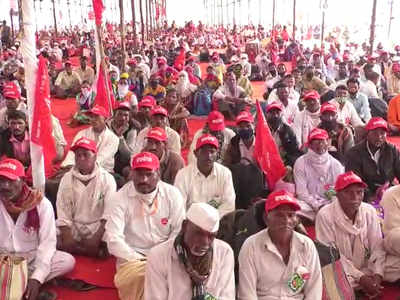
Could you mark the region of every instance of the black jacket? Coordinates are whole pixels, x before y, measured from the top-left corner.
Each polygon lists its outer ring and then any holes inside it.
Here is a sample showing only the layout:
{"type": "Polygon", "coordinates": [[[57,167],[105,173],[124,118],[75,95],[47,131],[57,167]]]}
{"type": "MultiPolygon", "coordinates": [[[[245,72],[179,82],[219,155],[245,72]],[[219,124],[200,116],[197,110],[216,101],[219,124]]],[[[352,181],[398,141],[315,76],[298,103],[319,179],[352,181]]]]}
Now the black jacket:
{"type": "Polygon", "coordinates": [[[400,153],[394,145],[386,143],[382,146],[379,158],[378,164],[372,159],[367,148],[366,139],[350,149],[345,156],[345,165],[346,171],[352,171],[359,175],[368,186],[367,194],[371,195],[376,192],[376,190],[386,182],[388,182],[392,185],[395,178],[400,179],[400,153]]]}

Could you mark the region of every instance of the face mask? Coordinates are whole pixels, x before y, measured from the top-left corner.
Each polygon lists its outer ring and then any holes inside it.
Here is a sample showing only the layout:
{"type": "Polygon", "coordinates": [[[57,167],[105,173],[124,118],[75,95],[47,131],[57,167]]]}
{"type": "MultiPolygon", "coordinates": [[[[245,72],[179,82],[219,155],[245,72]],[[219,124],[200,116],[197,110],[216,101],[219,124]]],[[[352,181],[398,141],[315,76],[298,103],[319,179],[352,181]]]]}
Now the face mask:
{"type": "Polygon", "coordinates": [[[116,82],[117,80],[117,76],[116,75],[112,75],[111,78],[110,78],[112,82],[116,82]]]}
{"type": "Polygon", "coordinates": [[[124,97],[127,93],[129,89],[129,85],[119,85],[118,88],[118,92],[120,96],[124,97]]]}
{"type": "Polygon", "coordinates": [[[336,101],[340,104],[344,104],[345,103],[347,98],[345,97],[336,97],[336,101]]]}
{"type": "Polygon", "coordinates": [[[242,140],[247,140],[251,138],[252,137],[253,137],[254,132],[252,128],[246,128],[244,129],[240,129],[238,132],[238,134],[242,140]]]}
{"type": "Polygon", "coordinates": [[[91,93],[91,89],[89,88],[82,88],[82,91],[81,92],[84,97],[86,97],[91,93]]]}

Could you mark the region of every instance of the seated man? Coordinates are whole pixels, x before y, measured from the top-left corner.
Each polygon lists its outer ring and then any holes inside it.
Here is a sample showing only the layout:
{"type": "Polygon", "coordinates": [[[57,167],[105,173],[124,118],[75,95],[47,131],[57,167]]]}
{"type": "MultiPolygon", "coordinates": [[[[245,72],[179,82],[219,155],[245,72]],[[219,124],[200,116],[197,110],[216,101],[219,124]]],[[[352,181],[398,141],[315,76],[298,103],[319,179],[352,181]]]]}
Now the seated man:
{"type": "Polygon", "coordinates": [[[382,205],[384,212],[383,228],[384,242],[384,247],[387,253],[386,260],[386,265],[384,277],[385,281],[394,282],[400,279],[400,206],[400,185],[397,185],[390,188],[384,192],[382,199],[380,203],[382,205]]]}
{"type": "Polygon", "coordinates": [[[75,97],[80,90],[81,80],[77,72],[73,71],[70,61],[65,61],[65,69],[59,73],[55,82],[55,97],[63,99],[71,97],[71,98],[75,97]]]}
{"type": "Polygon", "coordinates": [[[224,77],[224,84],[213,94],[213,98],[218,101],[218,110],[230,118],[235,119],[236,115],[241,111],[245,109],[246,105],[251,105],[251,103],[246,96],[245,92],[237,83],[235,74],[231,71],[227,71],[224,77]]]}
{"type": "Polygon", "coordinates": [[[282,108],[282,118],[284,122],[288,125],[292,125],[296,116],[299,112],[298,106],[297,102],[289,100],[289,89],[286,83],[282,82],[278,82],[275,87],[277,95],[278,100],[274,103],[278,103],[281,104],[282,108]]]}
{"type": "Polygon", "coordinates": [[[365,192],[365,200],[368,202],[376,200],[384,187],[388,184],[393,186],[395,178],[400,179],[400,154],[398,149],[393,145],[387,142],[386,138],[388,129],[386,121],[378,117],[372,117],[365,128],[367,132],[367,138],[363,141],[356,145],[347,152],[345,158],[345,165],[346,171],[352,171],[362,178],[368,187],[365,192]]]}
{"type": "Polygon", "coordinates": [[[88,58],[86,56],[82,55],[80,59],[80,66],[74,70],[76,71],[83,83],[83,81],[85,81],[92,85],[95,79],[95,74],[94,69],[87,65],[87,60],[88,58]]]}
{"type": "Polygon", "coordinates": [[[283,108],[281,104],[276,102],[273,102],[267,106],[266,112],[266,116],[267,122],[279,151],[282,159],[285,165],[293,166],[298,157],[302,156],[302,152],[299,150],[299,146],[295,134],[290,126],[283,121],[282,112],[283,108]]]}
{"type": "Polygon", "coordinates": [[[143,93],[144,97],[145,96],[149,95],[154,97],[158,103],[164,98],[166,94],[166,90],[160,83],[161,78],[157,76],[152,75],[152,76],[149,81],[149,83],[146,87],[143,93]]]}
{"type": "Polygon", "coordinates": [[[364,190],[367,186],[357,175],[352,172],[348,172],[338,176],[335,186],[337,199],[320,210],[316,219],[316,236],[317,240],[328,245],[334,244],[340,252],[340,259],[343,265],[345,272],[350,283],[354,288],[362,290],[371,299],[375,299],[381,292],[382,288],[381,284],[384,273],[385,261],[385,255],[381,230],[377,214],[375,208],[369,204],[362,202],[364,195],[364,190]]]}
{"type": "Polygon", "coordinates": [[[140,126],[140,129],[143,129],[149,126],[150,126],[151,112],[155,105],[156,105],[156,101],[154,97],[150,96],[144,96],[138,105],[138,112],[134,115],[135,119],[139,122],[140,126]]]}
{"type": "Polygon", "coordinates": [[[8,112],[16,110],[20,110],[21,111],[26,112],[27,108],[25,104],[21,99],[21,95],[18,88],[14,82],[9,82],[3,86],[3,96],[5,100],[5,107],[0,108],[0,132],[8,128],[8,123],[7,116],[8,112]]]}
{"type": "Polygon", "coordinates": [[[304,235],[293,231],[297,223],[296,211],[301,209],[291,193],[284,191],[275,191],[269,195],[265,205],[266,216],[264,220],[268,227],[246,239],[239,253],[239,281],[238,300],[259,299],[322,299],[322,276],[320,263],[317,251],[311,239],[304,235]]]}
{"type": "MultiPolygon", "coordinates": [[[[97,156],[97,163],[107,171],[113,174],[114,164],[114,157],[118,150],[119,144],[119,139],[107,126],[105,120],[107,117],[107,113],[103,107],[96,105],[88,112],[88,114],[91,120],[91,126],[78,132],[74,138],[72,144],[75,144],[76,141],[82,137],[86,137],[87,138],[95,141],[97,146],[98,151],[97,156]]],[[[70,150],[61,165],[62,168],[70,167],[74,165],[75,162],[74,157],[74,152],[70,150]]]]}
{"type": "Polygon", "coordinates": [[[301,81],[303,86],[303,92],[307,93],[308,92],[312,90],[315,90],[321,95],[325,94],[329,89],[325,82],[316,76],[314,66],[310,65],[305,68],[305,71],[301,81]]]}
{"type": "Polygon", "coordinates": [[[175,187],[160,181],[159,160],[153,153],[143,152],[134,156],[132,160],[132,180],[114,194],[110,201],[114,204],[107,211],[106,236],[108,248],[111,254],[117,257],[117,271],[114,280],[121,300],[133,299],[139,300],[143,299],[146,258],[151,248],[177,235],[181,227],[185,214],[184,202],[180,193],[175,187]]]}
{"type": "Polygon", "coordinates": [[[160,106],[156,106],[152,109],[151,114],[150,122],[151,126],[145,128],[140,131],[136,139],[134,151],[134,154],[141,152],[144,146],[147,133],[153,127],[159,127],[165,130],[168,137],[168,149],[180,155],[181,151],[181,143],[179,134],[174,130],[168,126],[168,113],[166,109],[160,106]]]}
{"type": "Polygon", "coordinates": [[[321,122],[318,127],[328,132],[329,137],[329,141],[328,152],[334,157],[341,162],[344,163],[344,157],[346,153],[350,148],[354,146],[354,139],[353,130],[348,126],[338,122],[337,106],[328,102],[325,102],[320,109],[320,116],[321,122]]]}
{"type": "Polygon", "coordinates": [[[5,159],[0,161],[0,225],[2,229],[2,233],[0,236],[1,253],[7,255],[15,255],[23,257],[27,260],[28,268],[28,278],[27,287],[25,291],[24,299],[35,300],[38,296],[42,285],[46,282],[56,277],[66,274],[74,268],[75,260],[70,254],[56,250],[56,228],[54,215],[52,207],[49,201],[38,192],[30,189],[23,180],[25,176],[24,167],[19,161],[12,159],[5,159]]]}
{"type": "Polygon", "coordinates": [[[98,257],[104,257],[107,253],[107,248],[103,238],[106,220],[104,214],[105,208],[112,193],[116,191],[116,184],[113,176],[96,163],[97,148],[96,143],[92,140],[83,137],[75,142],[71,149],[75,154],[75,166],[62,177],[57,196],[56,209],[57,207],[57,219],[56,223],[60,233],[58,236],[58,249],[74,254],[84,255],[98,257]]]}
{"type": "Polygon", "coordinates": [[[234,73],[236,77],[237,84],[243,89],[245,93],[245,97],[251,97],[253,94],[253,88],[251,83],[248,77],[244,75],[244,71],[242,65],[238,63],[233,65],[228,68],[229,72],[231,69],[234,73]]]}
{"type": "Polygon", "coordinates": [[[214,136],[218,139],[219,145],[216,162],[222,163],[229,144],[230,144],[231,138],[235,136],[235,132],[231,129],[225,126],[225,120],[224,115],[217,111],[211,111],[208,116],[206,124],[203,128],[198,130],[194,135],[189,151],[188,156],[188,164],[196,162],[196,158],[194,154],[197,142],[200,136],[204,134],[210,134],[214,136]]]}
{"type": "Polygon", "coordinates": [[[170,184],[174,184],[175,178],[178,171],[184,167],[184,161],[180,154],[176,153],[167,149],[167,136],[165,130],[161,128],[157,127],[153,127],[147,132],[146,141],[143,151],[149,152],[155,154],[158,158],[160,162],[160,176],[161,180],[165,182],[170,184]]]}
{"type": "Polygon", "coordinates": [[[235,194],[233,186],[232,175],[230,170],[224,166],[216,162],[217,153],[219,146],[217,138],[209,134],[203,134],[197,141],[195,153],[197,161],[188,165],[179,171],[175,179],[175,185],[180,191],[183,197],[186,209],[190,207],[192,203],[201,202],[205,202],[218,209],[221,217],[235,209],[235,194]]]}
{"type": "Polygon", "coordinates": [[[303,99],[302,99],[305,104],[305,109],[297,113],[294,118],[293,125],[293,129],[295,133],[300,146],[302,149],[306,145],[308,138],[309,134],[313,129],[317,127],[320,121],[320,98],[319,94],[315,91],[310,91],[304,95],[303,99]]]}
{"type": "Polygon", "coordinates": [[[89,82],[87,81],[83,81],[81,85],[80,92],[76,95],[77,107],[77,112],[74,114],[73,119],[69,124],[71,126],[83,124],[88,124],[90,123],[90,119],[88,117],[85,113],[93,107],[94,102],[96,94],[93,90],[89,82]]]}
{"type": "Polygon", "coordinates": [[[333,187],[336,181],[337,176],[344,172],[344,168],[339,161],[329,154],[328,149],[328,133],[324,130],[317,128],[311,131],[308,141],[308,149],[307,153],[297,159],[294,165],[294,177],[296,188],[296,192],[301,210],[299,215],[313,222],[316,215],[320,208],[331,202],[334,195],[333,187]]]}
{"type": "Polygon", "coordinates": [[[225,153],[224,157],[223,164],[229,168],[231,166],[240,162],[243,157],[251,161],[254,161],[254,154],[253,156],[255,140],[254,123],[254,118],[250,113],[246,111],[242,111],[236,118],[236,124],[238,129],[238,133],[232,138],[225,153]]]}
{"type": "Polygon", "coordinates": [[[205,299],[235,299],[234,263],[233,252],[229,245],[219,239],[215,239],[219,226],[219,215],[216,209],[205,203],[195,203],[188,209],[187,218],[183,222],[181,231],[177,237],[159,245],[151,249],[146,267],[145,293],[145,299],[159,300],[172,299],[190,300],[194,297],[205,299]]]}
{"type": "Polygon", "coordinates": [[[349,96],[347,100],[354,105],[355,108],[358,114],[362,121],[366,123],[367,122],[371,119],[371,114],[370,107],[367,96],[360,92],[359,93],[360,87],[360,83],[358,79],[354,78],[351,78],[347,80],[347,85],[349,96]]]}
{"type": "Polygon", "coordinates": [[[133,111],[137,111],[137,109],[138,101],[136,96],[133,92],[129,90],[129,84],[128,80],[129,78],[129,74],[127,73],[122,73],[118,82],[116,93],[116,100],[118,101],[127,102],[130,104],[133,111]]]}

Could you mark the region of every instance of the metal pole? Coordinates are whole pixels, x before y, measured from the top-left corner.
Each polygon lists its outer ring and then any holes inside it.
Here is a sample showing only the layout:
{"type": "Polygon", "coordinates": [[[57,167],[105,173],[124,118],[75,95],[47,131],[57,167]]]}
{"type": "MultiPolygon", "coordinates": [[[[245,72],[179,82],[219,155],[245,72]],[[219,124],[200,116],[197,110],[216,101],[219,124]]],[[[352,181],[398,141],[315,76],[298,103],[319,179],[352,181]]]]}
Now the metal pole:
{"type": "Polygon", "coordinates": [[[53,12],[54,27],[55,29],[55,36],[58,37],[57,23],[56,18],[55,0],[52,0],[53,12]]]}
{"type": "Polygon", "coordinates": [[[369,54],[371,55],[373,52],[374,42],[375,34],[375,30],[376,14],[377,0],[373,0],[373,7],[371,19],[370,36],[370,45],[369,54]]]}
{"type": "Polygon", "coordinates": [[[134,41],[134,48],[136,52],[137,46],[137,40],[136,23],[135,5],[135,0],[131,0],[132,18],[132,26],[134,41]]]}
{"type": "Polygon", "coordinates": [[[13,44],[14,42],[14,28],[13,13],[13,9],[11,8],[9,12],[10,17],[11,29],[11,38],[13,44]]]}
{"type": "Polygon", "coordinates": [[[233,25],[236,25],[236,0],[233,0],[233,25]]]}
{"type": "Polygon", "coordinates": [[[272,17],[272,32],[274,32],[275,26],[275,16],[276,2],[277,1],[273,0],[273,4],[272,17]]]}
{"type": "Polygon", "coordinates": [[[293,0],[293,27],[292,38],[294,42],[296,38],[296,0],[293,0]]]}
{"type": "Polygon", "coordinates": [[[325,11],[327,10],[328,6],[327,0],[325,0],[325,1],[322,7],[322,17],[321,34],[321,50],[322,48],[324,39],[325,23],[325,11]]]}
{"type": "Polygon", "coordinates": [[[388,39],[390,40],[391,27],[393,18],[393,2],[395,1],[391,0],[390,3],[390,14],[389,18],[388,33],[388,39]]]}
{"type": "Polygon", "coordinates": [[[251,18],[250,8],[251,6],[251,0],[248,0],[248,24],[250,24],[251,18]]]}
{"type": "Polygon", "coordinates": [[[122,54],[121,63],[120,61],[122,71],[125,71],[126,67],[125,66],[126,56],[125,39],[125,35],[124,16],[124,7],[123,0],[119,0],[120,18],[120,28],[121,42],[122,54]]]}
{"type": "Polygon", "coordinates": [[[139,0],[139,8],[140,12],[141,26],[142,43],[142,47],[144,47],[145,44],[144,39],[144,28],[143,13],[143,9],[142,0],[139,0]]]}
{"type": "Polygon", "coordinates": [[[262,5],[261,0],[259,0],[259,26],[262,22],[262,5]]]}

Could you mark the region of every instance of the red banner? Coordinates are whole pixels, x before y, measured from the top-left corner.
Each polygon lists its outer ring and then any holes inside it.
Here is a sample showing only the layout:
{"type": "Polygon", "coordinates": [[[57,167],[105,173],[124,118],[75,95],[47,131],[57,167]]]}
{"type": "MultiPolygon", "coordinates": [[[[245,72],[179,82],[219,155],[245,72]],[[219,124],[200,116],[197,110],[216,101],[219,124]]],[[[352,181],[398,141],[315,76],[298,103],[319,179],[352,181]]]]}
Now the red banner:
{"type": "Polygon", "coordinates": [[[97,25],[101,25],[102,23],[102,14],[104,10],[104,6],[102,0],[93,0],[93,6],[95,17],[96,26],[97,25]]]}
{"type": "Polygon", "coordinates": [[[111,86],[111,83],[109,79],[105,80],[104,76],[104,72],[102,66],[100,66],[97,84],[97,92],[95,100],[95,104],[96,104],[105,108],[109,115],[110,117],[112,114],[112,110],[114,106],[115,100],[111,86]],[[108,100],[107,91],[107,87],[109,92],[108,93],[110,97],[110,101],[108,100]]]}

